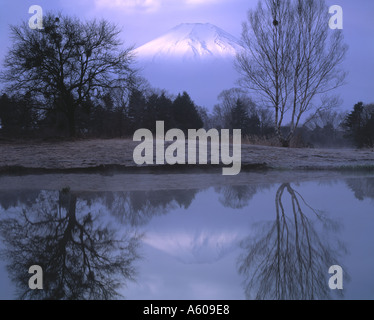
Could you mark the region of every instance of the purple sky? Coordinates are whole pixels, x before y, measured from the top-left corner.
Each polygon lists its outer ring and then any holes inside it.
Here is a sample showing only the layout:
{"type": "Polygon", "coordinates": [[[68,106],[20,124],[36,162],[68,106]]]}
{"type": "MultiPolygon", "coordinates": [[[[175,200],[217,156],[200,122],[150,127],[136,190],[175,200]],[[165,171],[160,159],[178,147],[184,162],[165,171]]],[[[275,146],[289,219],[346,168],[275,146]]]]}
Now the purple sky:
{"type": "MultiPolygon", "coordinates": [[[[42,6],[44,11],[55,10],[79,16],[83,19],[104,18],[116,23],[123,28],[123,38],[126,44],[139,46],[161,35],[179,23],[188,22],[209,22],[218,26],[235,36],[240,37],[241,29],[241,24],[246,18],[246,12],[256,4],[258,0],[52,0],[1,0],[0,5],[0,59],[2,60],[9,44],[8,31],[8,24],[18,24],[23,20],[27,21],[31,16],[28,12],[29,7],[34,4],[42,6]]],[[[344,11],[344,30],[346,41],[350,48],[345,64],[346,70],[349,71],[348,84],[340,91],[344,102],[342,108],[349,109],[360,100],[366,103],[374,102],[374,0],[327,0],[328,5],[341,5],[344,11]]]]}

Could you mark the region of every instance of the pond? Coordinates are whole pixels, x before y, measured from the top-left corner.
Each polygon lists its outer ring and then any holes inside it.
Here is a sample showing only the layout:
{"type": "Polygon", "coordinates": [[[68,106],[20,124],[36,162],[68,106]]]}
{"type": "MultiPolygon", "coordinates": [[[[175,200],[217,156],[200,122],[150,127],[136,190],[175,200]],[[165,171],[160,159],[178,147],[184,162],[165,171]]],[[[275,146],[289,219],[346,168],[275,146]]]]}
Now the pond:
{"type": "Polygon", "coordinates": [[[117,175],[106,177],[94,174],[83,177],[73,174],[69,176],[0,177],[0,299],[110,299],[117,298],[146,300],[181,299],[235,300],[254,299],[374,299],[374,176],[367,174],[313,174],[299,179],[297,173],[291,177],[286,173],[273,175],[248,173],[232,180],[215,180],[211,177],[182,175],[149,175],[145,183],[139,184],[143,178],[136,175],[117,175]],[[28,272],[31,265],[40,265],[43,271],[43,290],[30,290],[28,283],[31,276],[28,272]],[[329,267],[339,265],[343,270],[343,290],[331,290],[329,286],[329,267]],[[113,181],[125,181],[122,187],[113,181]],[[177,182],[165,184],[161,180],[177,182]]]}

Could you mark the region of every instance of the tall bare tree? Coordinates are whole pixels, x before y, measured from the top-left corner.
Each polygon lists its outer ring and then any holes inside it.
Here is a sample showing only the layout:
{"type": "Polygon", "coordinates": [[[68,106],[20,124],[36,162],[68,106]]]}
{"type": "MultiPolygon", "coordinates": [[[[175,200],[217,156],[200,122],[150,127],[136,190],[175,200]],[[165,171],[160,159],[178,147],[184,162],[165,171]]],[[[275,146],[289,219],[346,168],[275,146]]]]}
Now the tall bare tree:
{"type": "Polygon", "coordinates": [[[283,147],[288,147],[303,115],[308,111],[329,107],[331,101],[336,102],[336,99],[328,99],[328,93],[343,84],[346,74],[340,67],[345,57],[348,48],[344,43],[342,30],[329,30],[329,12],[324,0],[265,0],[259,2],[257,8],[248,12],[248,21],[243,24],[242,40],[246,50],[238,54],[236,65],[238,70],[241,74],[241,85],[246,88],[257,93],[263,104],[273,107],[275,112],[274,125],[278,137],[283,147]],[[288,131],[282,129],[289,120],[288,131]],[[315,100],[318,95],[322,98],[320,104],[315,100]]]}
{"type": "Polygon", "coordinates": [[[115,26],[104,20],[83,22],[76,18],[48,13],[43,19],[44,30],[31,30],[26,22],[19,26],[11,26],[11,32],[13,44],[8,53],[4,63],[5,71],[1,74],[0,79],[7,84],[9,92],[31,93],[33,97],[38,98],[40,110],[49,110],[53,107],[67,116],[70,137],[76,133],[76,113],[79,107],[88,102],[95,96],[99,96],[109,90],[129,87],[134,72],[130,67],[132,60],[132,48],[124,49],[119,37],[120,30],[115,26]]]}

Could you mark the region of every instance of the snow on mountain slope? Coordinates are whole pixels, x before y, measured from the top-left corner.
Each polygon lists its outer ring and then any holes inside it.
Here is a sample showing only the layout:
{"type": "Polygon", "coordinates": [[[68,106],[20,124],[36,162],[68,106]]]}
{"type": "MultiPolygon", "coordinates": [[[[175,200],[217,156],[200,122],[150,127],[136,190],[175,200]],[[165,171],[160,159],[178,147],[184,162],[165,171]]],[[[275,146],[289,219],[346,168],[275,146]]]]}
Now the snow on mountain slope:
{"type": "Polygon", "coordinates": [[[218,27],[208,23],[184,23],[175,27],[162,36],[139,47],[134,52],[143,75],[153,87],[163,89],[175,95],[184,91],[188,92],[196,104],[212,110],[217,101],[217,97],[222,90],[229,89],[235,86],[238,75],[234,68],[234,62],[237,52],[243,49],[238,39],[218,27]]]}
{"type": "Polygon", "coordinates": [[[200,23],[185,23],[179,25],[172,29],[164,35],[138,48],[135,52],[139,58],[151,59],[154,61],[158,59],[183,58],[184,60],[189,59],[220,58],[233,58],[242,48],[238,39],[218,27],[208,23],[204,24],[200,23]]]}

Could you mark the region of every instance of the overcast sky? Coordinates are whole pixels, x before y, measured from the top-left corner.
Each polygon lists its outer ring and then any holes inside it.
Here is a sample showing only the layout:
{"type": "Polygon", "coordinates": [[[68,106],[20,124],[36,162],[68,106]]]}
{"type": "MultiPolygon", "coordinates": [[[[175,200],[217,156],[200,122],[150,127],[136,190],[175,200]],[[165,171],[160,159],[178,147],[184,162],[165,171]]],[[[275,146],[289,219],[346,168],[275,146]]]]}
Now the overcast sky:
{"type": "MultiPolygon", "coordinates": [[[[52,0],[0,0],[0,59],[2,60],[9,42],[8,24],[19,24],[22,20],[28,21],[31,16],[28,12],[30,5],[40,5],[44,11],[54,10],[69,14],[77,15],[83,19],[104,18],[116,23],[123,28],[123,38],[126,44],[139,46],[161,35],[179,23],[188,22],[209,22],[218,26],[235,36],[240,37],[241,29],[241,24],[246,18],[246,12],[256,4],[258,0],[52,0]]],[[[349,71],[348,85],[341,91],[345,107],[350,109],[354,103],[361,100],[367,103],[374,101],[374,0],[326,0],[329,5],[336,4],[342,6],[344,13],[344,30],[346,41],[350,47],[349,53],[345,63],[347,71],[349,71]]]]}

